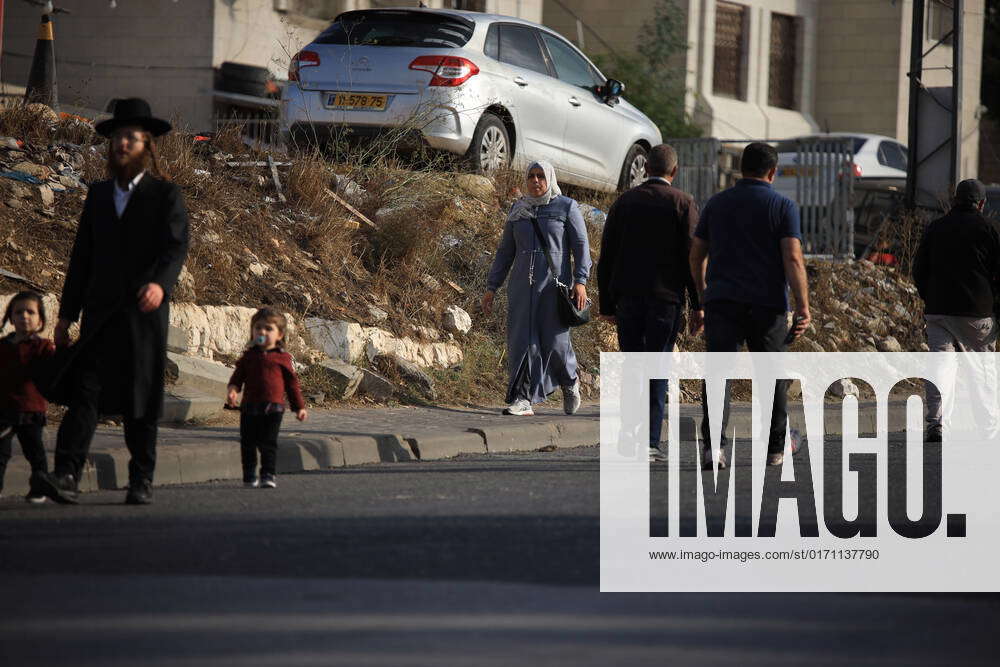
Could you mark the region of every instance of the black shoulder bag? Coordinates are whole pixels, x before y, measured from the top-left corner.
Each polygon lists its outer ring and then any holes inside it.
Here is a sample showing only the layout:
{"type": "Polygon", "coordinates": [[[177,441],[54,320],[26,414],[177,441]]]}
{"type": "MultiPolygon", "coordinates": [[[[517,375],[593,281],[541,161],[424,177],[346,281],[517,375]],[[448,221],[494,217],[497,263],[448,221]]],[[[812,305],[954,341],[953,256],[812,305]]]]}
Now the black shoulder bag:
{"type": "Polygon", "coordinates": [[[591,318],[590,307],[591,303],[588,298],[585,308],[581,310],[577,308],[573,296],[571,287],[559,282],[558,274],[548,249],[548,245],[538,225],[537,218],[532,217],[531,222],[537,237],[546,257],[550,272],[559,294],[558,307],[560,318],[564,325],[571,327],[581,326],[589,322],[591,318]]]}

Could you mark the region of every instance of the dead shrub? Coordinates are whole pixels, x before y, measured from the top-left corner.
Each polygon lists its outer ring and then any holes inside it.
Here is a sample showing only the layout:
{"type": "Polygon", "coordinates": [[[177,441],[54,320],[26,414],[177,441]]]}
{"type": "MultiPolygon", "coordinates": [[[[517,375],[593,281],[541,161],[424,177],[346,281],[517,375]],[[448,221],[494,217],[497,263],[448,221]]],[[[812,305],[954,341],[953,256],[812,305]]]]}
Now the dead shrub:
{"type": "Polygon", "coordinates": [[[53,124],[45,119],[39,112],[30,109],[20,100],[11,100],[0,105],[0,134],[20,139],[26,142],[45,143],[50,142],[53,136],[53,124]]]}
{"type": "Polygon", "coordinates": [[[288,172],[286,194],[291,202],[318,213],[326,212],[334,203],[326,192],[331,186],[335,175],[320,153],[315,150],[309,153],[301,154],[295,157],[288,172]]]}

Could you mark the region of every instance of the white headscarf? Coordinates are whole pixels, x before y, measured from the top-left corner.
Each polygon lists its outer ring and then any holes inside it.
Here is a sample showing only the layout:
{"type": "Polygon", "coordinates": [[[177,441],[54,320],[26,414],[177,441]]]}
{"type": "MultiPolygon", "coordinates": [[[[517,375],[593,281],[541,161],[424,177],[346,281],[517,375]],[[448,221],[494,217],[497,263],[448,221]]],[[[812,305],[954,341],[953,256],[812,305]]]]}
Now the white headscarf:
{"type": "Polygon", "coordinates": [[[527,191],[529,175],[532,169],[539,168],[543,170],[547,184],[547,190],[541,195],[537,197],[525,195],[516,201],[509,216],[512,220],[534,217],[536,208],[549,204],[555,198],[562,194],[557,181],[554,167],[547,161],[538,161],[530,164],[525,171],[525,187],[527,191]]]}

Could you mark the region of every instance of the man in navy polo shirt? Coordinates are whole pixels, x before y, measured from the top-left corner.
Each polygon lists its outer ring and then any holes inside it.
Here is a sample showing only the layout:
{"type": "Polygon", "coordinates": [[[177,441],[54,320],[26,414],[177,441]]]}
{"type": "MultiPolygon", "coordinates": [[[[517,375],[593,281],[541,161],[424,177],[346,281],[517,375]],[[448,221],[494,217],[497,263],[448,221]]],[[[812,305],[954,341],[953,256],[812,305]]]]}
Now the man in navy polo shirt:
{"type": "MultiPolygon", "coordinates": [[[[797,205],[772,188],[779,156],[771,145],[754,142],[745,147],[741,161],[742,178],[731,188],[715,195],[705,205],[692,242],[690,261],[695,284],[704,308],[704,326],[707,350],[711,352],[736,352],[744,342],[750,352],[778,352],[786,350],[789,331],[787,323],[789,286],[795,301],[793,337],[801,335],[810,324],[807,279],[801,245],[801,226],[797,205]]],[[[776,389],[769,436],[768,463],[773,466],[782,464],[787,420],[787,383],[781,383],[776,389]]],[[[712,469],[707,396],[703,396],[703,468],[712,469]]],[[[727,385],[718,463],[719,468],[727,467],[726,457],[729,390],[727,385]]],[[[798,443],[793,441],[793,453],[798,443]]]]}

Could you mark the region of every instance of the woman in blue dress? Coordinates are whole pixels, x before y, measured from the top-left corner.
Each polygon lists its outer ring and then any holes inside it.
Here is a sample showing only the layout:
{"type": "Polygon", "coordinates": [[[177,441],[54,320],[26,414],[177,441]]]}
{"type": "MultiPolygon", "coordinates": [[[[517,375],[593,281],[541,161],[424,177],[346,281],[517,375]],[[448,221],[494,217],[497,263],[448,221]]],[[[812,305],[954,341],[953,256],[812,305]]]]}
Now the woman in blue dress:
{"type": "Polygon", "coordinates": [[[577,411],[581,401],[576,360],[568,327],[559,319],[557,287],[532,222],[535,218],[546,242],[560,282],[572,286],[572,294],[579,308],[585,307],[587,298],[585,285],[591,268],[589,242],[585,224],[577,202],[561,194],[552,165],[546,162],[533,162],[527,170],[524,187],[525,195],[515,202],[508,216],[497,254],[487,278],[487,292],[483,295],[482,304],[485,314],[491,313],[496,291],[508,276],[507,352],[509,379],[504,413],[512,415],[533,415],[532,404],[542,402],[559,386],[563,390],[564,410],[569,415],[577,411]]]}

